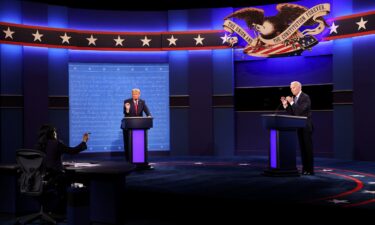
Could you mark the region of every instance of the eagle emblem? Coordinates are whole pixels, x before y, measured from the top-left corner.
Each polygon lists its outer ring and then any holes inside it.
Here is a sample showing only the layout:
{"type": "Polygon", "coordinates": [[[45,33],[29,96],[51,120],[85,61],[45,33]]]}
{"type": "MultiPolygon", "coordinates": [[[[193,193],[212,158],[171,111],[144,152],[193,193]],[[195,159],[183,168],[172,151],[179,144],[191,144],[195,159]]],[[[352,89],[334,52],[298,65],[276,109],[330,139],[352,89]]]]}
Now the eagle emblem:
{"type": "Polygon", "coordinates": [[[319,42],[314,36],[322,32],[328,25],[323,17],[330,12],[330,4],[319,4],[309,9],[303,6],[296,4],[285,3],[276,5],[278,13],[273,16],[265,16],[263,9],[250,7],[241,9],[234,12],[224,18],[224,29],[230,33],[227,39],[227,43],[232,47],[238,43],[238,37],[231,34],[235,33],[246,41],[247,45],[244,49],[244,53],[254,56],[266,57],[270,57],[290,55],[300,55],[305,49],[310,49],[319,42]],[[247,31],[231,20],[233,18],[240,19],[246,21],[247,29],[254,32],[253,36],[249,35],[247,31]]]}

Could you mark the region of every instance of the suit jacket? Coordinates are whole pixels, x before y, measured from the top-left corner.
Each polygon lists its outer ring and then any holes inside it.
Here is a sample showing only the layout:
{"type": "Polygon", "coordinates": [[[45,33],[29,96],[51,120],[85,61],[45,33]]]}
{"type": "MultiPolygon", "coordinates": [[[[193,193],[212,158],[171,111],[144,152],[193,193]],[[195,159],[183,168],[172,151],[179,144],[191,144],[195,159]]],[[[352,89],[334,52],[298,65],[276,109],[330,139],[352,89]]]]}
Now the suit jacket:
{"type": "Polygon", "coordinates": [[[58,140],[48,140],[45,151],[46,155],[45,163],[47,170],[52,171],[57,171],[55,172],[61,171],[65,168],[64,167],[62,163],[62,156],[64,153],[69,154],[77,154],[82,151],[88,148],[85,142],[82,142],[78,145],[74,147],[70,147],[65,145],[64,143],[58,140]]]}
{"type": "Polygon", "coordinates": [[[142,117],[143,115],[143,111],[147,116],[151,116],[151,114],[144,100],[140,99],[138,99],[138,109],[136,113],[135,106],[134,102],[132,98],[131,98],[124,101],[124,107],[123,105],[124,115],[126,117],[142,117]],[[131,104],[130,105],[129,113],[126,112],[126,109],[125,104],[127,103],[131,104]]]}
{"type": "Polygon", "coordinates": [[[291,105],[288,103],[286,110],[288,113],[288,114],[298,116],[303,116],[307,117],[307,121],[306,128],[308,128],[311,132],[313,128],[311,116],[312,116],[311,109],[311,102],[310,98],[306,93],[302,92],[299,97],[297,101],[292,105],[291,105]]]}

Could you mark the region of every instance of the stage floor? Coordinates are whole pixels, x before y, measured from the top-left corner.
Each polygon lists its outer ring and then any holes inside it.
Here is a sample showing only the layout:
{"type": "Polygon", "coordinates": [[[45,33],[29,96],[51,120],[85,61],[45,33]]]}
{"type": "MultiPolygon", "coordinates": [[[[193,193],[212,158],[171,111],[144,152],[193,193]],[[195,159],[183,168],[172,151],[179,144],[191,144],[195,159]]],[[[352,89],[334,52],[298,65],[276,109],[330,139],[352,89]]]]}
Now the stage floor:
{"type": "Polygon", "coordinates": [[[350,218],[359,222],[375,215],[375,163],[337,160],[329,159],[316,159],[315,176],[285,177],[267,177],[262,175],[263,171],[267,166],[267,157],[242,157],[224,158],[202,157],[190,157],[188,158],[156,158],[152,160],[153,170],[134,173],[128,176],[126,193],[133,202],[138,202],[139,196],[147,207],[147,213],[154,215],[149,218],[167,218],[172,215],[177,215],[175,219],[169,218],[173,223],[184,222],[183,218],[203,218],[214,221],[230,220],[239,222],[244,221],[250,222],[256,217],[261,217],[266,224],[273,222],[287,222],[291,224],[338,224],[350,218]],[[309,219],[298,219],[302,216],[309,219]],[[132,196],[138,196],[133,199],[132,196]]]}
{"type": "MultiPolygon", "coordinates": [[[[206,222],[211,223],[243,224],[267,224],[276,222],[286,224],[312,224],[317,225],[330,224],[342,224],[354,219],[358,223],[368,224],[368,221],[372,221],[375,214],[375,163],[369,162],[348,161],[329,159],[315,159],[315,176],[285,177],[267,177],[262,175],[263,170],[267,168],[267,157],[234,157],[228,158],[206,157],[153,157],[150,161],[154,169],[145,171],[137,171],[130,174],[126,179],[126,186],[122,202],[125,224],[194,224],[206,222]],[[263,221],[260,223],[252,223],[256,221],[263,221]]],[[[15,219],[8,215],[0,215],[1,224],[10,224],[15,219]]],[[[85,160],[91,162],[95,161],[110,160],[107,158],[91,158],[85,160]]],[[[124,158],[111,158],[112,161],[120,161],[124,158]]]]}

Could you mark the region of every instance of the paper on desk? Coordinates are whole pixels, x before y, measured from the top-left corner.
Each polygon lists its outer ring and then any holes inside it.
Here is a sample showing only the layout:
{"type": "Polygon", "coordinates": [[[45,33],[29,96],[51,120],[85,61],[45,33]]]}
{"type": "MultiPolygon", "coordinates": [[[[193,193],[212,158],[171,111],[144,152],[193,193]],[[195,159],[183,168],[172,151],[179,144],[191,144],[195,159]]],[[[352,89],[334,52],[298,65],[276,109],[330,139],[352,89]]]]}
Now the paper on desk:
{"type": "Polygon", "coordinates": [[[99,166],[99,164],[87,163],[74,163],[74,167],[92,167],[99,166]]]}

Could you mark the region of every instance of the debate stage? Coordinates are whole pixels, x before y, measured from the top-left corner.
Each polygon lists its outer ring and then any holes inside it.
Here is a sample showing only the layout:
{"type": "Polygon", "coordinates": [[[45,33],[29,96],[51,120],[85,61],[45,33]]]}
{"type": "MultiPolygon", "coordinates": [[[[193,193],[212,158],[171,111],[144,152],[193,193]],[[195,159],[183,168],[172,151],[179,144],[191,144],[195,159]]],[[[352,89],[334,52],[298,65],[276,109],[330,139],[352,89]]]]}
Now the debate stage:
{"type": "MultiPolygon", "coordinates": [[[[375,165],[370,162],[348,161],[316,158],[315,176],[285,177],[270,177],[261,175],[267,164],[267,157],[258,157],[239,157],[225,158],[203,157],[155,157],[150,160],[154,170],[136,171],[127,176],[122,203],[123,210],[124,224],[194,224],[205,221],[212,223],[217,223],[227,221],[226,224],[250,223],[254,221],[262,221],[262,225],[277,222],[292,224],[338,224],[353,219],[360,224],[372,217],[375,212],[375,165]]],[[[3,224],[10,224],[14,220],[14,216],[2,214],[0,218],[3,224]]],[[[91,158],[81,161],[96,162],[109,159],[97,158],[91,158]]],[[[123,157],[112,157],[112,161],[122,161],[123,157]]],[[[67,224],[63,222],[58,224],[67,224]]]]}

